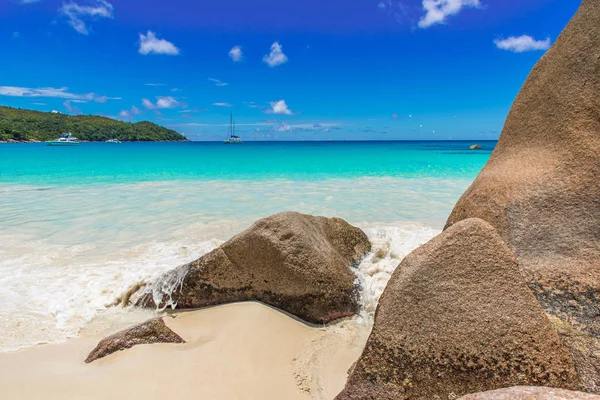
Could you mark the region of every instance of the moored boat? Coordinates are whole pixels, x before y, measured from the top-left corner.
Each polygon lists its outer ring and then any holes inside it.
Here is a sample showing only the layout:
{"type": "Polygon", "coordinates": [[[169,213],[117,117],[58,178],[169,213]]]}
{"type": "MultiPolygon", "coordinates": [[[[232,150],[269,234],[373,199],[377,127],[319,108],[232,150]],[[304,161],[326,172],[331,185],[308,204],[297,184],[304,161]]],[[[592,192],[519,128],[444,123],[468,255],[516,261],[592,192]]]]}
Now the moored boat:
{"type": "Polygon", "coordinates": [[[49,146],[71,146],[80,145],[80,144],[79,140],[75,137],[74,138],[70,132],[60,136],[58,139],[44,142],[49,146]]]}
{"type": "Polygon", "coordinates": [[[235,135],[235,123],[233,122],[232,113],[231,113],[230,117],[230,121],[228,131],[228,136],[226,140],[225,139],[224,144],[242,144],[242,141],[240,137],[235,135]]]}

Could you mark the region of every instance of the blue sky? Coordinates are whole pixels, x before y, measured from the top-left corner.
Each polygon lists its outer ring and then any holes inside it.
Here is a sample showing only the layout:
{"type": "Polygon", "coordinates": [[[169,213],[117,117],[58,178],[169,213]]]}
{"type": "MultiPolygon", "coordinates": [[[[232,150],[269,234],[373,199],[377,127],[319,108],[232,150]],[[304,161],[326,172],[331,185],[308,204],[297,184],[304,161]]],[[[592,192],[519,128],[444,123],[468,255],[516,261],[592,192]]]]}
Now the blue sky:
{"type": "Polygon", "coordinates": [[[146,119],[179,131],[192,140],[223,140],[230,111],[234,113],[240,135],[246,140],[289,140],[398,139],[402,140],[497,139],[513,99],[533,66],[560,33],[580,4],[574,0],[218,0],[105,0],[0,0],[0,105],[74,114],[97,114],[134,122],[146,119]]]}

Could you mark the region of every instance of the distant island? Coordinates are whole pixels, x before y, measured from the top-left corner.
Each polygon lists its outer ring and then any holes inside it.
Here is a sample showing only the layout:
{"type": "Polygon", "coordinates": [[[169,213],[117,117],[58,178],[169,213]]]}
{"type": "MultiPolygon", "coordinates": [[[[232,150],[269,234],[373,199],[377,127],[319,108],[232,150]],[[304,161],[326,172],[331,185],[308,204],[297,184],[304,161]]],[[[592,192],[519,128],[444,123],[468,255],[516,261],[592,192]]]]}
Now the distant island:
{"type": "Polygon", "coordinates": [[[147,121],[131,123],[115,120],[110,118],[90,115],[85,115],[72,116],[56,112],[44,112],[0,106],[0,141],[35,142],[55,139],[64,133],[70,132],[82,141],[104,141],[115,138],[121,141],[189,141],[184,136],[174,131],[147,121]]]}

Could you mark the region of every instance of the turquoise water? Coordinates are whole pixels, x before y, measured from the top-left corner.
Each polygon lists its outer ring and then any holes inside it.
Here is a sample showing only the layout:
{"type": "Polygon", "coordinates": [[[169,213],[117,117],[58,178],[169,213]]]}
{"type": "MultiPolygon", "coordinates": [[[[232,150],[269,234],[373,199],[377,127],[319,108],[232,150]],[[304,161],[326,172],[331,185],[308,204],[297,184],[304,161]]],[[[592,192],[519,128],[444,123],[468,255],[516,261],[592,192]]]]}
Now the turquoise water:
{"type": "Polygon", "coordinates": [[[496,142],[480,142],[484,150],[476,151],[469,150],[470,142],[252,142],[234,146],[226,146],[221,143],[192,142],[188,143],[125,143],[121,144],[85,143],[77,147],[49,147],[42,144],[10,144],[0,145],[0,182],[26,184],[134,183],[148,181],[191,180],[266,180],[270,179],[313,180],[337,178],[372,177],[393,177],[416,178],[425,177],[448,178],[474,178],[487,159],[496,142]]]}
{"type": "Polygon", "coordinates": [[[382,259],[366,258],[357,269],[357,278],[361,283],[364,309],[372,313],[391,274],[401,258],[439,233],[453,206],[489,158],[495,142],[482,142],[483,150],[471,151],[467,142],[286,142],[282,143],[248,143],[238,146],[226,146],[220,143],[84,143],[77,147],[48,147],[43,144],[0,144],[0,351],[8,351],[41,343],[62,341],[77,335],[99,319],[124,320],[131,323],[145,319],[149,315],[137,316],[139,311],[108,306],[138,282],[154,282],[161,274],[183,263],[196,259],[261,218],[278,212],[291,210],[318,215],[341,217],[363,229],[376,250],[388,255],[382,259]]]}

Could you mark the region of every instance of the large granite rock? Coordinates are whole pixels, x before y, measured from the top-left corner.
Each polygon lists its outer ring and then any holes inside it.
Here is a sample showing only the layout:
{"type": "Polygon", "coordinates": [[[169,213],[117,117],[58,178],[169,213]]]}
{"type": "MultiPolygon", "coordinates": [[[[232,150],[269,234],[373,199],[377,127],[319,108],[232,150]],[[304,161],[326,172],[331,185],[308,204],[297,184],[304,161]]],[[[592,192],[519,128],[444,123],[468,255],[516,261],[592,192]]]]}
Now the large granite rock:
{"type": "Polygon", "coordinates": [[[186,343],[183,339],[169,328],[165,324],[162,318],[156,318],[117,333],[106,338],[99,342],[97,346],[91,352],[84,362],[89,363],[119,351],[127,349],[140,344],[169,343],[186,343]]]}
{"type": "Polygon", "coordinates": [[[587,392],[600,393],[600,389],[599,385],[600,379],[600,340],[585,333],[575,328],[571,324],[552,315],[548,316],[559,336],[570,352],[575,364],[576,369],[582,379],[583,387],[587,392]]]}
{"type": "MultiPolygon", "coordinates": [[[[583,0],[579,10],[552,47],[535,66],[512,106],[496,148],[487,164],[475,181],[461,198],[448,220],[447,227],[467,218],[478,217],[492,224],[517,255],[520,267],[531,289],[544,309],[595,340],[600,340],[600,68],[600,0],[583,0]]],[[[587,380],[595,382],[587,390],[599,390],[600,374],[587,380]]],[[[569,338],[565,337],[565,343],[570,346],[569,338]]]]}
{"type": "Polygon", "coordinates": [[[293,212],[286,212],[262,219],[215,250],[196,261],[180,267],[163,277],[162,281],[175,282],[175,289],[169,298],[155,291],[143,297],[139,304],[161,305],[167,298],[179,308],[195,308],[234,302],[254,300],[271,305],[313,323],[324,323],[356,313],[359,307],[354,273],[350,268],[356,264],[370,251],[371,245],[366,235],[359,229],[338,218],[317,217],[293,212]]]}
{"type": "Polygon", "coordinates": [[[592,394],[545,387],[512,387],[488,392],[472,394],[462,397],[458,400],[600,400],[600,397],[592,394]]]}
{"type": "Polygon", "coordinates": [[[465,394],[517,385],[543,385],[573,389],[579,388],[579,381],[569,354],[563,348],[556,333],[523,279],[513,254],[492,227],[481,219],[469,219],[456,224],[406,257],[393,274],[381,298],[376,314],[373,330],[364,351],[338,400],[373,399],[446,399],[465,394]]]}

